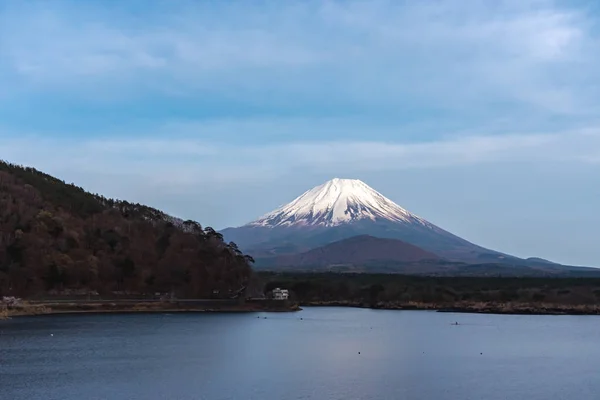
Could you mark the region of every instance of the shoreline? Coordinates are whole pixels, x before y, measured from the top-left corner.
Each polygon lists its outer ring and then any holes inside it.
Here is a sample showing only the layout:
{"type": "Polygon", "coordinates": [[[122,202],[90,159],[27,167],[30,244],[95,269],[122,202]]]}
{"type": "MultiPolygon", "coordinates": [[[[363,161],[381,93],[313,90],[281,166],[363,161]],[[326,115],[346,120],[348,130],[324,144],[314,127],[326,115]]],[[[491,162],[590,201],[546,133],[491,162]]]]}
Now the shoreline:
{"type": "Polygon", "coordinates": [[[157,313],[245,313],[268,312],[293,312],[302,310],[297,304],[283,303],[279,304],[271,302],[250,302],[237,304],[213,305],[208,306],[200,304],[196,305],[177,302],[126,302],[122,303],[109,301],[103,302],[41,302],[29,303],[25,301],[21,306],[0,310],[0,320],[26,316],[81,314],[134,314],[157,313]]]}
{"type": "Polygon", "coordinates": [[[445,304],[425,303],[410,302],[412,303],[385,303],[371,304],[358,302],[340,301],[332,301],[328,302],[318,301],[316,302],[301,302],[300,305],[310,307],[341,307],[360,308],[378,310],[419,311],[427,311],[449,313],[487,314],[506,315],[600,315],[600,305],[577,305],[538,303],[470,303],[445,304]]]}
{"type": "Polygon", "coordinates": [[[423,303],[412,302],[408,303],[384,303],[372,304],[348,301],[324,301],[302,302],[298,304],[265,302],[250,302],[233,305],[213,306],[195,305],[173,302],[127,302],[123,303],[107,301],[103,302],[49,302],[25,303],[18,307],[0,310],[0,320],[26,316],[85,314],[136,314],[159,313],[224,313],[289,312],[302,311],[302,306],[309,307],[343,307],[379,310],[416,311],[427,311],[447,313],[489,314],[506,315],[600,315],[600,305],[575,305],[536,303],[469,303],[447,304],[423,303]]]}

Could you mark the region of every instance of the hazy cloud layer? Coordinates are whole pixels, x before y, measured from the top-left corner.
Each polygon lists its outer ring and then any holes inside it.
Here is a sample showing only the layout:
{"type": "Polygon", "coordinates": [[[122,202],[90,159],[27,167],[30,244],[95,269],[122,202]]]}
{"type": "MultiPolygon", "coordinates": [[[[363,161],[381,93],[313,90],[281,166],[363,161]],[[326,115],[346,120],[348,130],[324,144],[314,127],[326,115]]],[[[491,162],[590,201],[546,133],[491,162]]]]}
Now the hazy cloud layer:
{"type": "MultiPolygon", "coordinates": [[[[4,134],[0,148],[0,154],[9,155],[12,161],[55,171],[62,176],[73,171],[116,175],[113,179],[127,181],[132,174],[140,181],[159,186],[165,185],[171,189],[183,193],[197,185],[233,185],[249,181],[258,182],[265,185],[292,172],[347,177],[365,172],[381,172],[421,169],[429,169],[490,164],[500,167],[507,164],[523,162],[540,164],[563,165],[577,164],[594,166],[600,163],[600,129],[551,133],[460,136],[425,142],[384,142],[375,140],[323,141],[290,141],[283,143],[256,145],[241,145],[225,142],[207,142],[189,137],[160,138],[167,135],[134,139],[94,138],[77,140],[30,137],[16,138],[4,134]],[[124,172],[123,178],[117,176],[124,172]]],[[[211,127],[219,131],[214,122],[211,127]]],[[[90,189],[95,184],[89,181],[90,189]]]]}

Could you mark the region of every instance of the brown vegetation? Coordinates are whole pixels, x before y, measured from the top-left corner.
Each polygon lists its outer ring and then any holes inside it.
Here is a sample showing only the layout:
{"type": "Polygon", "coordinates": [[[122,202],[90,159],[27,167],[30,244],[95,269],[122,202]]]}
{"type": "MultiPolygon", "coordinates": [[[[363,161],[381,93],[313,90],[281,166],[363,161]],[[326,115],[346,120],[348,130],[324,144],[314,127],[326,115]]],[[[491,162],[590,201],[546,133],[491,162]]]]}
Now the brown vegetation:
{"type": "Polygon", "coordinates": [[[204,301],[195,302],[191,301],[125,301],[121,300],[109,301],[56,301],[48,300],[41,302],[22,302],[19,306],[6,309],[0,315],[5,318],[16,316],[28,316],[50,314],[108,313],[138,313],[193,312],[250,312],[267,311],[271,312],[278,311],[296,311],[300,309],[297,304],[283,301],[270,301],[266,300],[242,302],[224,300],[204,301]]]}
{"type": "Polygon", "coordinates": [[[192,221],[180,222],[153,208],[94,195],[36,170],[0,162],[0,295],[14,295],[31,298],[51,291],[58,292],[73,290],[83,293],[140,293],[173,292],[177,295],[193,297],[225,296],[245,285],[251,274],[251,257],[243,255],[234,243],[225,244],[221,234],[192,221]]]}

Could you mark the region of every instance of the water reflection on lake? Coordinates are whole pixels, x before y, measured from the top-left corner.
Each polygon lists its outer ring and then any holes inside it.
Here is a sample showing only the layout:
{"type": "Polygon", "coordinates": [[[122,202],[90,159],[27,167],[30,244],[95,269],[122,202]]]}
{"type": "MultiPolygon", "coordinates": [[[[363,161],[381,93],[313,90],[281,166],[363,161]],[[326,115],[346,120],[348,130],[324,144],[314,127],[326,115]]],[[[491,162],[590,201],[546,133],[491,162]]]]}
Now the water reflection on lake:
{"type": "Polygon", "coordinates": [[[0,322],[0,399],[14,400],[175,399],[287,399],[395,399],[435,400],[498,399],[550,400],[557,399],[600,399],[600,318],[591,316],[512,316],[438,313],[419,311],[389,311],[343,308],[308,308],[298,313],[218,314],[73,315],[16,318],[0,322]]]}

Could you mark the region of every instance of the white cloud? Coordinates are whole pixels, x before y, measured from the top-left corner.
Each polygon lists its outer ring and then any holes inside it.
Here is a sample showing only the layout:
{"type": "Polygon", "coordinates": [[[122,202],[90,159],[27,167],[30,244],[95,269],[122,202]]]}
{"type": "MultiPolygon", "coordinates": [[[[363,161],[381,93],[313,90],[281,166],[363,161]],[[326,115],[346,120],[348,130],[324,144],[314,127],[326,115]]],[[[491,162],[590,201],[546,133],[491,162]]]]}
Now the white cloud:
{"type": "MultiPolygon", "coordinates": [[[[182,136],[167,139],[155,137],[77,141],[31,137],[20,139],[5,138],[0,145],[0,156],[11,161],[63,173],[74,171],[111,175],[115,179],[130,180],[132,175],[157,185],[182,186],[216,182],[233,184],[249,180],[268,181],[296,169],[312,172],[339,174],[359,173],[363,171],[396,171],[410,169],[432,169],[466,165],[499,164],[515,162],[556,163],[597,163],[600,144],[600,128],[581,131],[493,136],[458,136],[426,142],[370,141],[364,140],[316,141],[300,141],[259,145],[227,143],[227,141],[208,143],[182,136]],[[120,172],[126,173],[122,178],[117,177],[120,172]]],[[[234,129],[232,122],[225,122],[226,129],[234,129]]],[[[219,131],[215,122],[209,125],[219,131]]]]}
{"type": "Polygon", "coordinates": [[[189,141],[158,139],[149,138],[140,140],[131,139],[109,140],[102,140],[94,139],[84,142],[78,151],[88,154],[90,153],[113,154],[121,155],[126,154],[130,156],[181,156],[187,155],[200,156],[214,155],[218,154],[220,149],[216,146],[211,144],[198,141],[189,141]]]}

